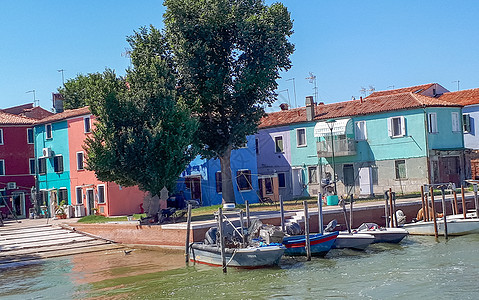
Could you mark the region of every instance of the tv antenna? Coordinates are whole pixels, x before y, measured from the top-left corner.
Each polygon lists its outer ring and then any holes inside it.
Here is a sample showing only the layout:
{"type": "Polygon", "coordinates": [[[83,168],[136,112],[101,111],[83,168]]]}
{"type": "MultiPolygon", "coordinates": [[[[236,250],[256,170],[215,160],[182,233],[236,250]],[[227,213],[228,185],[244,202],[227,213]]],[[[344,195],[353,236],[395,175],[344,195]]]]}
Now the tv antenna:
{"type": "Polygon", "coordinates": [[[396,87],[393,85],[391,85],[386,88],[390,89],[394,89],[396,87]]]}
{"type": "Polygon", "coordinates": [[[358,91],[365,96],[366,96],[367,90],[366,88],[362,87],[360,87],[362,88],[358,91]]]}
{"type": "MultiPolygon", "coordinates": [[[[291,78],[286,80],[287,81],[292,81],[293,83],[294,98],[295,102],[295,108],[297,108],[296,94],[295,83],[295,78],[291,78]]],[[[289,93],[288,96],[289,98],[289,93]]]]}
{"type": "Polygon", "coordinates": [[[283,90],[282,90],[278,92],[278,96],[281,92],[287,92],[288,101],[288,105],[291,106],[289,92],[289,90],[287,89],[283,90]]]}
{"type": "Polygon", "coordinates": [[[60,69],[56,71],[61,72],[62,76],[62,83],[64,87],[64,71],[66,70],[62,69],[60,69]]]}
{"type": "Polygon", "coordinates": [[[459,91],[459,87],[460,81],[458,80],[451,82],[453,83],[457,83],[457,91],[459,91]]]}
{"type": "Polygon", "coordinates": [[[36,99],[36,92],[35,90],[31,90],[26,92],[27,93],[33,93],[33,100],[34,106],[39,106],[39,100],[36,99]]]}
{"type": "Polygon", "coordinates": [[[318,95],[318,90],[316,82],[316,76],[311,72],[309,72],[309,77],[305,78],[306,79],[310,81],[308,82],[314,84],[314,89],[313,87],[314,93],[314,97],[315,101],[317,101],[318,95]]]}

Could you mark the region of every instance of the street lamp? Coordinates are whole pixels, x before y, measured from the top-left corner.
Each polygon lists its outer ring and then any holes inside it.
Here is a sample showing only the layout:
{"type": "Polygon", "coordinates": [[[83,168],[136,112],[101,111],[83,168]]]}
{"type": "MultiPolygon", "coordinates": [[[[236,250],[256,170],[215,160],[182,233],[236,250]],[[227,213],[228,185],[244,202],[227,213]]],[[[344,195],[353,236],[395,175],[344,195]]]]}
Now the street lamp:
{"type": "Polygon", "coordinates": [[[332,151],[332,163],[333,173],[334,191],[334,195],[337,195],[336,178],[335,163],[334,146],[333,137],[333,133],[334,125],[336,121],[334,119],[330,119],[325,122],[330,130],[331,143],[332,151]]]}

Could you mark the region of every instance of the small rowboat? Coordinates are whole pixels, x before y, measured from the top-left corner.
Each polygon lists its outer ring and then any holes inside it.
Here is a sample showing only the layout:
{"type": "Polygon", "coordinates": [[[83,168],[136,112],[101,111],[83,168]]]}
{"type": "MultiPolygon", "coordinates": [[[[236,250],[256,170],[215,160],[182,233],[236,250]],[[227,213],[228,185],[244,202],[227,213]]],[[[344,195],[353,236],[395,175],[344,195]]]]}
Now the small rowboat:
{"type": "MultiPolygon", "coordinates": [[[[333,245],[339,233],[338,231],[322,234],[321,233],[315,234],[310,234],[310,247],[312,256],[323,256],[327,254],[333,245]]],[[[305,235],[299,235],[295,236],[288,236],[283,238],[283,244],[286,248],[285,255],[292,256],[306,255],[306,239],[305,235]]]]}

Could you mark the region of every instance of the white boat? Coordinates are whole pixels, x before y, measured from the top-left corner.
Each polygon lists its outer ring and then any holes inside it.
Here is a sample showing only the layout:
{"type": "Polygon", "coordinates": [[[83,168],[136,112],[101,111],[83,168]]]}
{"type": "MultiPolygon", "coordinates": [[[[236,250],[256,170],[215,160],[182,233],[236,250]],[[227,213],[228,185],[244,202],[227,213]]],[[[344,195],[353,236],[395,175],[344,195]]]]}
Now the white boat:
{"type": "Polygon", "coordinates": [[[350,233],[347,231],[341,231],[337,237],[333,248],[339,249],[344,248],[348,248],[358,250],[365,250],[370,244],[374,242],[375,237],[373,235],[362,233],[350,233]]]}
{"type": "MultiPolygon", "coordinates": [[[[447,223],[447,234],[453,236],[457,236],[475,233],[479,233],[479,219],[475,218],[468,218],[464,219],[462,215],[454,215],[446,217],[447,223]]],[[[418,221],[420,222],[405,224],[404,227],[411,235],[435,235],[434,225],[434,221],[418,221]]],[[[436,219],[438,231],[438,235],[444,235],[444,223],[443,218],[436,219]]]]}
{"type": "Polygon", "coordinates": [[[402,241],[408,234],[408,230],[401,228],[389,228],[381,227],[375,223],[364,223],[355,231],[359,233],[366,233],[374,236],[374,240],[373,243],[398,243],[402,241]]]}

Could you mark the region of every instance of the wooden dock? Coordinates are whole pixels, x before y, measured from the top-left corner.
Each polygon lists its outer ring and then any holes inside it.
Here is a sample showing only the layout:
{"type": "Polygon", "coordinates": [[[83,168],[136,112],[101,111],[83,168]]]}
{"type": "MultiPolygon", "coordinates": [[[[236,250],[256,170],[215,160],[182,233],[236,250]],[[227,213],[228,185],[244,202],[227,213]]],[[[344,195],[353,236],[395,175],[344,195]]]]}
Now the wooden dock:
{"type": "Polygon", "coordinates": [[[34,222],[28,220],[24,220],[20,223],[13,222],[6,222],[4,226],[0,228],[0,267],[6,267],[9,265],[23,263],[43,259],[94,252],[121,249],[126,249],[121,245],[113,242],[65,228],[57,225],[34,222]]]}

